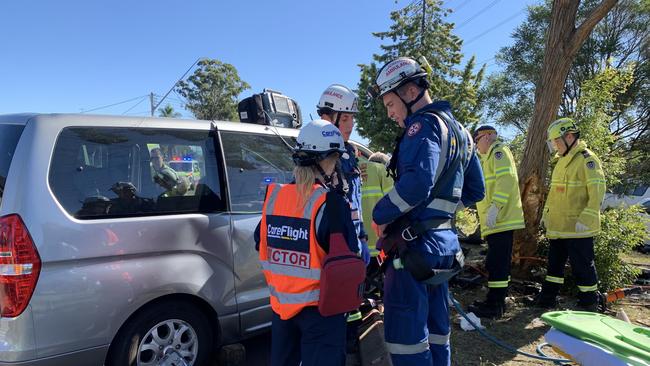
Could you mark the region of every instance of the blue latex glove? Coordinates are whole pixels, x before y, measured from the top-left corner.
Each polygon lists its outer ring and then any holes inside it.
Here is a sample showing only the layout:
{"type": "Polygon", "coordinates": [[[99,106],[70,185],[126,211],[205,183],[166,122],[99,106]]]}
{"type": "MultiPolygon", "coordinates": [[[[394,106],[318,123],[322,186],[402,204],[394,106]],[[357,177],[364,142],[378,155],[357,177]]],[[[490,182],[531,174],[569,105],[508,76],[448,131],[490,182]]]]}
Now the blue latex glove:
{"type": "Polygon", "coordinates": [[[370,262],[370,252],[368,247],[367,240],[363,239],[360,239],[362,245],[361,246],[361,256],[366,266],[368,266],[370,262]]]}

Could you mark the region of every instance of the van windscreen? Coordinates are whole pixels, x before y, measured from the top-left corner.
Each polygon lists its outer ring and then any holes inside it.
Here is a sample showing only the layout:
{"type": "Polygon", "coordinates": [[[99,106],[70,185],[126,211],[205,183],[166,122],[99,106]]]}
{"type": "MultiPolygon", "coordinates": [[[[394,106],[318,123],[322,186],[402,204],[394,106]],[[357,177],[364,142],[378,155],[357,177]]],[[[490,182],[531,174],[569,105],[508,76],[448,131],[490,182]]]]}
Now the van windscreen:
{"type": "Polygon", "coordinates": [[[1,124],[0,127],[0,202],[1,202],[10,165],[17,144],[24,127],[23,125],[17,125],[1,124]]]}

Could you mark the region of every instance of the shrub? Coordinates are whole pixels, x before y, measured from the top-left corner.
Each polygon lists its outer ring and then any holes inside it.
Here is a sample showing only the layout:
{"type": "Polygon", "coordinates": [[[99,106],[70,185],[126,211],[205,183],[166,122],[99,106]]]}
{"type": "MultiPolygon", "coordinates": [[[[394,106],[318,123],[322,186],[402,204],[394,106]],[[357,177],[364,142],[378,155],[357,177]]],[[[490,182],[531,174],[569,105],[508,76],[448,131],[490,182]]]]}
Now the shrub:
{"type": "Polygon", "coordinates": [[[638,205],[625,208],[615,208],[606,210],[601,216],[602,231],[595,239],[595,263],[599,278],[599,289],[604,292],[633,283],[639,272],[635,266],[624,263],[620,259],[622,255],[628,253],[635,247],[643,243],[647,237],[646,224],[647,218],[641,215],[642,211],[638,205]]]}

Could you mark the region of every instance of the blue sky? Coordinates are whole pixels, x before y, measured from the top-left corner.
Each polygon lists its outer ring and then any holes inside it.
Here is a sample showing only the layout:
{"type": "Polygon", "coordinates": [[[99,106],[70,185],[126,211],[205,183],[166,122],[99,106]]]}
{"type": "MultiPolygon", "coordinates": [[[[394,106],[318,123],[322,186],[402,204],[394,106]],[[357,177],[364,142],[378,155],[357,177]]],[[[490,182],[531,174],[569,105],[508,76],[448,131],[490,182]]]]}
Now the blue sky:
{"type": "MultiPolygon", "coordinates": [[[[203,57],[214,58],[235,65],[241,78],[253,87],[243,93],[242,98],[266,88],[279,90],[298,101],[307,121],[310,113],[315,117],[315,105],[322,91],[331,83],[341,83],[355,88],[359,77],[357,64],[369,62],[373,53],[379,52],[380,41],[370,33],[389,29],[389,13],[414,1],[364,0],[295,1],[139,0],[90,1],[86,0],[26,1],[0,1],[0,114],[23,112],[62,112],[77,113],[94,109],[91,113],[123,115],[149,115],[149,92],[163,96],[196,59],[203,57]],[[95,109],[127,100],[131,101],[106,108],[95,109]]],[[[465,40],[462,53],[467,56],[476,55],[478,62],[487,61],[489,72],[496,69],[493,57],[500,47],[511,44],[510,34],[525,18],[525,7],[536,0],[448,0],[443,3],[454,10],[449,19],[457,24],[456,34],[465,40]]],[[[182,109],[182,100],[172,92],[163,105],[169,103],[188,119],[192,115],[182,109]]]]}

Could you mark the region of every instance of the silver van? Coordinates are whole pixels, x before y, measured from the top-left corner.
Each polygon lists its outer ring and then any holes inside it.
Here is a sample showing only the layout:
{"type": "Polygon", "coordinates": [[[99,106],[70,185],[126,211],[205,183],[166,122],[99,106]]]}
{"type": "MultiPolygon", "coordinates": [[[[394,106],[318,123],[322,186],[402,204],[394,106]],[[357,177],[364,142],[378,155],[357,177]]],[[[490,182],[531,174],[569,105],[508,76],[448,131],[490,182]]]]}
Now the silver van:
{"type": "Polygon", "coordinates": [[[253,232],[259,220],[266,187],[270,182],[290,183],[293,165],[289,147],[294,145],[298,130],[239,123],[151,118],[60,114],[41,115],[0,115],[0,365],[159,365],[163,359],[182,358],[187,365],[206,365],[212,362],[217,346],[235,342],[270,328],[269,295],[254,246],[253,232]],[[189,190],[174,178],[173,161],[191,161],[199,174],[189,190]]]}

